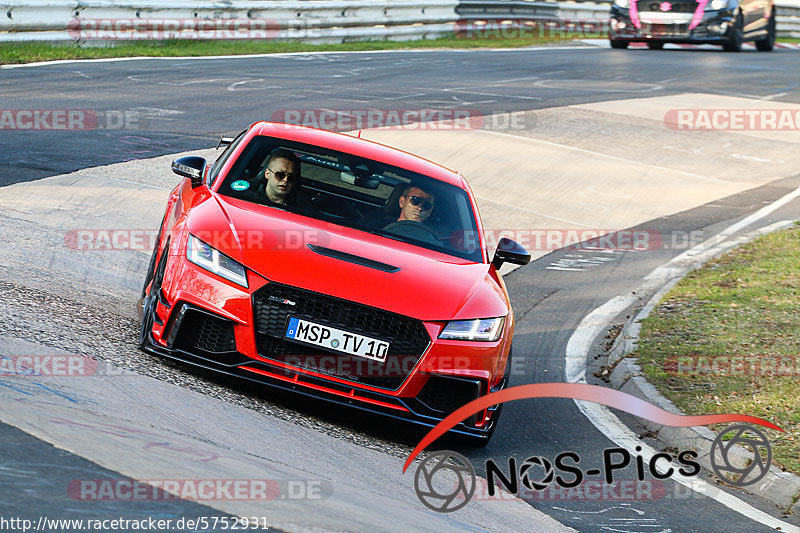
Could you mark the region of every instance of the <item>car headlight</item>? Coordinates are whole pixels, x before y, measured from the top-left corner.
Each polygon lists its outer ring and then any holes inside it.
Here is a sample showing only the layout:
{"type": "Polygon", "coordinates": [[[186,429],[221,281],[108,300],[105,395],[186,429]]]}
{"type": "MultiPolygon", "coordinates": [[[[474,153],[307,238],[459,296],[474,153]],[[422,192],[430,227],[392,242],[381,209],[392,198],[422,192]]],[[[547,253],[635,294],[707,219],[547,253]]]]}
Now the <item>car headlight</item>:
{"type": "Polygon", "coordinates": [[[720,10],[726,8],[728,4],[728,0],[713,0],[708,4],[706,6],[706,10],[720,10]]]}
{"type": "Polygon", "coordinates": [[[615,5],[621,8],[628,8],[629,6],[629,0],[613,0],[614,5],[615,5]]]}
{"type": "Polygon", "coordinates": [[[245,267],[236,261],[225,255],[199,239],[190,234],[188,240],[186,252],[186,256],[189,261],[203,268],[235,283],[247,288],[248,286],[245,267]]]}
{"type": "Polygon", "coordinates": [[[497,341],[501,334],[505,317],[458,321],[450,321],[439,335],[440,339],[462,340],[475,341],[497,341]]]}

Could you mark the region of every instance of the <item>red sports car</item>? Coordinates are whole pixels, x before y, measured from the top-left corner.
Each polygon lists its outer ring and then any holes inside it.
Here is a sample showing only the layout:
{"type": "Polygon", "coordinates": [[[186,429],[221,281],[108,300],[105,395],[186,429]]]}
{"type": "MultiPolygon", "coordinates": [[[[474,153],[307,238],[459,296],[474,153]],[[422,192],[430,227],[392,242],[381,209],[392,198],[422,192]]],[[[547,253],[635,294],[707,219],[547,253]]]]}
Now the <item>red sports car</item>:
{"type": "MultiPolygon", "coordinates": [[[[505,261],[526,265],[530,253],[514,242],[503,238],[490,261],[473,193],[461,175],[417,156],[349,135],[284,124],[258,122],[234,138],[222,139],[225,150],[212,165],[199,157],[183,157],[173,162],[173,171],[186,178],[171,192],[142,294],[140,346],[144,351],[257,381],[270,386],[432,427],[456,408],[480,396],[506,387],[509,379],[514,317],[498,267],[505,261]]],[[[496,425],[500,409],[487,409],[452,430],[480,444],[488,441],[496,425]]]]}

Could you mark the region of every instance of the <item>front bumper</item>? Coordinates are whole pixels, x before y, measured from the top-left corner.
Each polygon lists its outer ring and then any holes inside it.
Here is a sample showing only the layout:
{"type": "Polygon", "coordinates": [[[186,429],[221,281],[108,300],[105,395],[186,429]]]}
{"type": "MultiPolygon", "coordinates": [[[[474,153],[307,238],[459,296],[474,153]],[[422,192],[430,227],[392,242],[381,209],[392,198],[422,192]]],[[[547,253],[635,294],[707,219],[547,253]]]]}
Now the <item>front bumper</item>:
{"type": "Polygon", "coordinates": [[[730,28],[734,20],[734,12],[730,9],[699,12],[695,21],[695,15],[690,13],[669,16],[664,14],[647,12],[636,12],[637,16],[635,22],[631,15],[631,9],[617,6],[612,4],[609,29],[609,39],[618,41],[639,42],[654,41],[676,43],[699,44],[721,44],[727,41],[730,28]]]}
{"type": "MultiPolygon", "coordinates": [[[[290,392],[331,403],[349,407],[430,428],[439,423],[444,417],[442,413],[431,408],[419,399],[399,397],[343,386],[328,380],[261,361],[257,361],[236,352],[220,354],[199,354],[180,349],[174,349],[156,344],[151,334],[143,349],[147,353],[176,360],[227,375],[241,378],[264,385],[274,390],[290,392]]],[[[493,415],[498,406],[493,406],[483,415],[487,420],[482,427],[476,427],[474,415],[449,431],[474,438],[488,438],[496,421],[493,415]]],[[[480,387],[480,383],[474,380],[463,380],[465,384],[480,387]]]]}
{"type": "MultiPolygon", "coordinates": [[[[498,365],[507,351],[505,336],[495,343],[458,343],[436,339],[443,323],[418,322],[426,339],[411,368],[404,369],[402,375],[392,374],[393,383],[389,387],[360,376],[351,377],[325,372],[323,367],[304,366],[309,357],[316,357],[312,362],[334,358],[335,354],[328,353],[305,355],[266,352],[264,340],[266,334],[275,334],[270,323],[282,324],[283,318],[270,322],[278,310],[265,308],[265,297],[275,298],[274,294],[264,292],[271,287],[286,287],[250,275],[250,289],[239,288],[208,273],[182,258],[170,257],[167,270],[169,274],[160,293],[152,329],[146,334],[142,349],[146,352],[260,383],[273,389],[293,392],[335,404],[344,405],[426,427],[433,427],[452,411],[471,400],[507,386],[507,376],[497,380],[497,371],[504,372],[498,365]],[[202,291],[187,291],[187,286],[204,287],[202,291]],[[453,354],[465,354],[460,359],[453,354]]],[[[451,432],[487,440],[496,422],[495,408],[491,408],[458,424],[451,432]]],[[[297,306],[286,309],[287,314],[303,313],[302,302],[309,302],[317,312],[325,306],[303,295],[297,306]]],[[[321,320],[313,314],[308,320],[321,320]]]]}

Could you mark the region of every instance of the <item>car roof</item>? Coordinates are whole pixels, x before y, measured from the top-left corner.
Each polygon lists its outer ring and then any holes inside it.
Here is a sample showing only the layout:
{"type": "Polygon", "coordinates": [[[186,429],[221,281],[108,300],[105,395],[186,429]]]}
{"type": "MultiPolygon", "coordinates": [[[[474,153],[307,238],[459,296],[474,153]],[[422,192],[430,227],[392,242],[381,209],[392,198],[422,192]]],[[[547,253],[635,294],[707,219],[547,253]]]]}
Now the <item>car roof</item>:
{"type": "Polygon", "coordinates": [[[257,135],[275,137],[308,144],[355,155],[419,173],[464,189],[466,185],[464,178],[458,173],[443,166],[416,155],[369,140],[341,133],[302,126],[270,122],[259,122],[252,125],[249,129],[257,135]]]}

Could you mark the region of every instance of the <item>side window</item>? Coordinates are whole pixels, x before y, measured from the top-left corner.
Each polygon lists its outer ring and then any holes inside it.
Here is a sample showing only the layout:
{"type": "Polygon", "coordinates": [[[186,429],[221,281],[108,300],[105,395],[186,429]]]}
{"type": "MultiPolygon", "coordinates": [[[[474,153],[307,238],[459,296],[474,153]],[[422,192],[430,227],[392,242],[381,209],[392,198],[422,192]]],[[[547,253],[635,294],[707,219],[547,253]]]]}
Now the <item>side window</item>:
{"type": "Polygon", "coordinates": [[[236,147],[242,139],[247,130],[244,130],[238,134],[234,140],[223,152],[214,163],[209,179],[208,186],[211,187],[214,183],[220,171],[231,154],[232,154],[236,147]]]}

